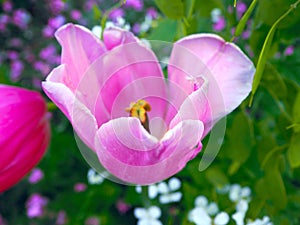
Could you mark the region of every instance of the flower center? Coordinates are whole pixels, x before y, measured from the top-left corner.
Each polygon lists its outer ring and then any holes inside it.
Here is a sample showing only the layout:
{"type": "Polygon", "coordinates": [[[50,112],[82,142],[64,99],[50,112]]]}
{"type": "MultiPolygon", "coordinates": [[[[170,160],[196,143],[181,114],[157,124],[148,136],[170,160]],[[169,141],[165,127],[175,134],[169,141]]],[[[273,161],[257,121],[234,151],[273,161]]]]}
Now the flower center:
{"type": "Polygon", "coordinates": [[[132,102],[129,107],[125,109],[127,113],[128,111],[130,117],[135,117],[139,119],[143,127],[150,133],[149,126],[149,121],[148,117],[147,112],[151,111],[151,107],[149,103],[147,101],[143,100],[139,100],[135,102],[132,102]]]}

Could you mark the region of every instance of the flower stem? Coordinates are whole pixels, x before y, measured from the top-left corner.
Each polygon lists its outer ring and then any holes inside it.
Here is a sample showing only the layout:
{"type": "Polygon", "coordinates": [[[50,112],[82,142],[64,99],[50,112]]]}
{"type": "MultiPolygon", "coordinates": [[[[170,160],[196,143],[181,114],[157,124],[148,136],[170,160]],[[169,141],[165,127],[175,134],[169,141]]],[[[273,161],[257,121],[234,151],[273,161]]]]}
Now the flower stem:
{"type": "Polygon", "coordinates": [[[149,208],[151,204],[150,205],[150,201],[148,195],[148,186],[142,186],[142,194],[141,192],[142,196],[142,201],[145,208],[149,208]]]}
{"type": "Polygon", "coordinates": [[[122,0],[115,5],[109,9],[104,13],[102,18],[101,21],[101,26],[102,30],[101,35],[101,40],[103,40],[103,33],[105,32],[103,32],[105,28],[105,26],[107,19],[108,15],[114,10],[120,7],[127,2],[125,1],[127,0],[122,0]]]}

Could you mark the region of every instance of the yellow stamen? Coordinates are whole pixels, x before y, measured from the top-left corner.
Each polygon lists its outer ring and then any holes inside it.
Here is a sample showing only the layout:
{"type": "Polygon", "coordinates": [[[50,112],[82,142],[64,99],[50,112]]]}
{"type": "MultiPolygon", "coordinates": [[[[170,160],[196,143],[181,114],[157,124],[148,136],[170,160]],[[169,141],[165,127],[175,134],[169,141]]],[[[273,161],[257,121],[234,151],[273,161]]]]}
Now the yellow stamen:
{"type": "Polygon", "coordinates": [[[129,112],[129,116],[138,118],[141,122],[141,123],[145,129],[149,132],[149,123],[148,119],[147,112],[151,111],[151,107],[149,103],[147,101],[143,100],[139,100],[136,102],[132,102],[128,108],[126,108],[126,112],[129,112]]]}

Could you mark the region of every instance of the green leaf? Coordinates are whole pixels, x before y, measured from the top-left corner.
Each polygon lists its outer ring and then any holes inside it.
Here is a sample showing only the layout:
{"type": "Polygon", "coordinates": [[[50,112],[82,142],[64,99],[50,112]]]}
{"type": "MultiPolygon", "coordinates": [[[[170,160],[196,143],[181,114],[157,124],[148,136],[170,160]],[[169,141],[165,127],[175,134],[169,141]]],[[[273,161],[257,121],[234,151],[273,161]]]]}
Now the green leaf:
{"type": "Polygon", "coordinates": [[[191,17],[193,13],[196,0],[186,0],[185,3],[185,14],[187,18],[190,18],[191,17]]]}
{"type": "Polygon", "coordinates": [[[223,173],[221,168],[215,167],[210,167],[205,171],[205,175],[208,181],[213,184],[214,187],[219,188],[217,187],[222,187],[229,183],[229,181],[225,173],[223,173]]]}
{"type": "Polygon", "coordinates": [[[204,0],[197,0],[195,3],[195,10],[203,17],[209,17],[209,19],[211,15],[211,11],[216,8],[218,8],[222,10],[224,10],[224,4],[222,0],[208,0],[210,1],[204,0]]]}
{"type": "Polygon", "coordinates": [[[149,40],[158,40],[162,41],[173,42],[174,39],[176,34],[177,28],[177,21],[169,19],[164,19],[159,22],[157,27],[153,28],[152,31],[148,37],[149,40]]]}
{"type": "Polygon", "coordinates": [[[253,0],[251,4],[246,12],[243,16],[238,24],[234,33],[234,36],[238,37],[243,31],[248,21],[251,14],[255,7],[257,2],[259,1],[257,0],[253,0]]]}
{"type": "MultiPolygon", "coordinates": [[[[267,0],[260,0],[259,2],[259,6],[257,12],[256,19],[257,19],[261,22],[268,25],[268,26],[272,26],[281,15],[288,10],[291,5],[296,1],[294,0],[271,0],[273,1],[267,0]],[[266,10],[268,9],[273,9],[271,10],[266,10]]],[[[298,23],[300,19],[300,15],[299,10],[296,10],[290,14],[289,17],[287,17],[278,24],[278,28],[284,28],[292,26],[298,23]]]]}
{"type": "Polygon", "coordinates": [[[184,6],[182,1],[180,0],[171,0],[173,1],[165,0],[155,0],[155,2],[158,8],[168,17],[172,19],[180,19],[184,17],[184,6]]]}
{"type": "Polygon", "coordinates": [[[249,118],[243,113],[238,113],[240,114],[235,115],[232,126],[227,133],[228,135],[226,145],[227,154],[228,154],[230,159],[232,159],[233,163],[232,163],[230,168],[229,169],[230,174],[232,174],[236,173],[242,164],[246,162],[246,161],[250,155],[254,141],[253,132],[249,118]]]}
{"type": "Polygon", "coordinates": [[[293,107],[293,121],[294,125],[293,127],[295,132],[300,132],[300,91],[299,91],[295,100],[293,107]]]}
{"type": "Polygon", "coordinates": [[[256,72],[254,76],[254,78],[252,86],[252,92],[251,96],[250,105],[252,104],[253,97],[257,89],[261,79],[267,61],[268,55],[273,38],[278,25],[289,13],[295,9],[297,5],[300,1],[298,1],[293,5],[291,6],[289,10],[285,13],[278,19],[276,21],[272,26],[268,33],[268,34],[265,40],[260,54],[259,57],[257,65],[256,72]]]}
{"type": "Polygon", "coordinates": [[[300,132],[296,132],[298,133],[294,133],[291,139],[291,142],[287,152],[288,159],[290,164],[292,168],[295,168],[300,166],[300,132]]]}
{"type": "Polygon", "coordinates": [[[264,75],[261,81],[263,86],[267,87],[266,88],[274,98],[278,100],[282,100],[286,98],[287,94],[287,88],[283,80],[283,78],[281,75],[272,64],[268,63],[267,63],[265,68],[264,75]]]}

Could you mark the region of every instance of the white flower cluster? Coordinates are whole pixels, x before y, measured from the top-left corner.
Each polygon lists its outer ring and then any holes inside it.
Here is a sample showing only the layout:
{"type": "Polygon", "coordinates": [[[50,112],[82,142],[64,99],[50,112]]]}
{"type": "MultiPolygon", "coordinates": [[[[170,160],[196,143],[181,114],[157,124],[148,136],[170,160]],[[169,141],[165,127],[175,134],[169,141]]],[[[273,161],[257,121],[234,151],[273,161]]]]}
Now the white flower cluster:
{"type": "Polygon", "coordinates": [[[229,215],[225,212],[219,212],[219,209],[216,203],[214,202],[209,203],[207,198],[204,196],[198,196],[195,200],[195,208],[190,211],[188,215],[188,219],[189,221],[194,223],[197,225],[210,225],[214,224],[215,225],[224,225],[228,223],[229,221],[229,215]]]}
{"type": "Polygon", "coordinates": [[[138,221],[137,225],[162,225],[162,223],[159,219],[161,215],[161,210],[159,207],[155,206],[152,206],[146,209],[144,208],[135,208],[134,211],[134,215],[138,220],[138,221]]]}
{"type": "Polygon", "coordinates": [[[167,182],[169,183],[163,182],[161,182],[157,184],[150,185],[148,189],[148,195],[150,199],[153,199],[159,196],[158,198],[160,203],[162,204],[166,204],[180,201],[182,197],[182,194],[179,190],[181,186],[181,181],[177,178],[173,177],[167,182]]]}
{"type": "MultiPolygon", "coordinates": [[[[236,211],[231,217],[234,222],[235,220],[236,225],[273,225],[273,224],[270,220],[270,218],[266,216],[261,219],[249,220],[251,219],[247,219],[245,224],[245,217],[249,207],[249,203],[251,200],[251,189],[248,187],[242,187],[236,183],[232,185],[228,185],[223,188],[218,190],[219,194],[228,194],[230,201],[234,203],[236,211]]],[[[195,208],[190,211],[188,217],[189,221],[194,223],[197,225],[227,225],[230,221],[230,216],[225,212],[220,212],[217,204],[213,202],[209,203],[205,196],[198,196],[195,200],[195,208]]]]}

